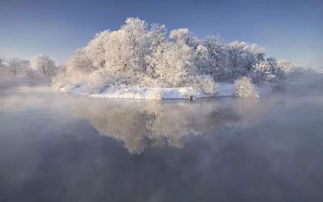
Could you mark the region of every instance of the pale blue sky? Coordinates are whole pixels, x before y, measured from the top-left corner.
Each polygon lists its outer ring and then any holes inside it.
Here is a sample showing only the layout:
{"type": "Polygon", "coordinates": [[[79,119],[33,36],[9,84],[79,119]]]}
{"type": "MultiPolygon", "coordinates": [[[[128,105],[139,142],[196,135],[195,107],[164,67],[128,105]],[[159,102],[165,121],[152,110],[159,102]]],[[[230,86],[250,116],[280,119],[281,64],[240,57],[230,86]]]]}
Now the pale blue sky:
{"type": "Polygon", "coordinates": [[[60,64],[64,63],[74,52],[78,48],[85,46],[97,32],[107,29],[113,30],[118,29],[127,17],[138,17],[152,23],[166,24],[168,30],[186,27],[199,37],[203,37],[213,34],[221,35],[223,40],[227,42],[235,40],[244,41],[257,44],[265,49],[268,56],[287,59],[299,65],[323,67],[323,0],[212,0],[159,0],[111,0],[107,1],[101,0],[72,0],[68,1],[58,0],[0,0],[0,55],[8,57],[16,56],[26,58],[30,58],[43,53],[51,56],[60,64]]]}

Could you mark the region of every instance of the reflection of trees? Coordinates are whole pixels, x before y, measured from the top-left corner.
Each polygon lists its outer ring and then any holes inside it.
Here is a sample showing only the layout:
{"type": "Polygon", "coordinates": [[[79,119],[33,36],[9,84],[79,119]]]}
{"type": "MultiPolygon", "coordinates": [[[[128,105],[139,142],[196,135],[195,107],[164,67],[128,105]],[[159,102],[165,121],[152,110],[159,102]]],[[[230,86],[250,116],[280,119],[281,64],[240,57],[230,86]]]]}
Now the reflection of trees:
{"type": "Polygon", "coordinates": [[[233,124],[238,121],[238,116],[234,113],[230,107],[223,106],[216,102],[200,102],[196,103],[186,102],[168,102],[164,103],[156,102],[134,101],[107,100],[105,99],[90,99],[79,106],[75,108],[76,114],[81,117],[90,121],[93,126],[103,135],[111,137],[123,143],[130,153],[141,153],[146,147],[153,146],[167,146],[182,147],[185,142],[185,138],[189,135],[199,135],[207,133],[214,133],[218,127],[229,124],[233,124]]]}
{"type": "Polygon", "coordinates": [[[73,112],[80,118],[88,120],[94,128],[98,130],[101,135],[108,136],[120,141],[132,153],[138,153],[143,152],[146,147],[161,147],[163,146],[182,147],[189,136],[195,136],[203,134],[214,134],[224,126],[230,126],[247,127],[261,122],[266,115],[267,111],[275,108],[280,103],[279,99],[271,99],[265,102],[257,100],[240,99],[226,100],[216,100],[212,99],[208,101],[199,100],[198,102],[174,101],[162,102],[101,99],[84,97],[79,97],[64,95],[65,96],[49,93],[43,94],[49,90],[44,90],[32,88],[32,93],[28,92],[28,88],[12,96],[2,96],[0,99],[0,112],[8,112],[28,109],[31,108],[49,108],[64,110],[66,106],[71,107],[73,112]]]}

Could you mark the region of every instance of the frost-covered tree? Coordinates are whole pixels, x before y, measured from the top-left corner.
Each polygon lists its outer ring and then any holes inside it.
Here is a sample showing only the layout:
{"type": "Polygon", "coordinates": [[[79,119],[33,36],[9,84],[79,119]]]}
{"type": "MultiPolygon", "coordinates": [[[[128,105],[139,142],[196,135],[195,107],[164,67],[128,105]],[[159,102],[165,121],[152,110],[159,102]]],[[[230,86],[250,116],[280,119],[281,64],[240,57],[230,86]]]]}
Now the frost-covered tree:
{"type": "Polygon", "coordinates": [[[17,76],[22,76],[26,75],[26,70],[30,68],[30,64],[29,60],[22,59],[14,57],[7,60],[7,67],[11,75],[12,76],[16,77],[17,76]]]}
{"type": "Polygon", "coordinates": [[[235,83],[235,95],[238,97],[259,97],[259,95],[257,91],[252,83],[251,79],[247,77],[241,77],[241,78],[236,80],[235,83]]]}
{"type": "Polygon", "coordinates": [[[213,95],[217,94],[218,90],[218,86],[216,82],[214,80],[212,76],[208,75],[198,75],[197,77],[196,75],[196,80],[192,85],[193,87],[197,87],[197,89],[201,89],[204,93],[208,94],[213,95]]]}
{"type": "Polygon", "coordinates": [[[227,67],[230,68],[231,76],[234,80],[235,79],[240,76],[245,76],[248,72],[252,70],[253,66],[260,62],[264,60],[264,50],[259,48],[254,44],[250,46],[245,42],[241,42],[235,41],[236,42],[229,43],[226,47],[226,53],[227,67]]]}
{"type": "Polygon", "coordinates": [[[108,31],[104,31],[98,34],[88,45],[85,49],[86,55],[90,60],[95,68],[100,69],[104,69],[109,72],[114,73],[120,74],[124,74],[128,72],[145,71],[145,58],[144,58],[146,47],[147,41],[147,24],[143,21],[137,18],[130,18],[126,20],[126,24],[122,26],[120,30],[114,31],[112,32],[108,31]]]}
{"type": "Polygon", "coordinates": [[[190,39],[189,34],[186,29],[181,29],[179,30],[172,31],[170,35],[172,40],[174,40],[174,42],[169,41],[161,43],[159,46],[157,46],[150,57],[149,66],[154,76],[158,78],[162,82],[168,85],[173,86],[182,86],[186,84],[190,81],[192,81],[192,79],[196,70],[195,69],[193,54],[194,54],[193,50],[188,44],[190,39]]]}
{"type": "Polygon", "coordinates": [[[191,47],[196,47],[198,45],[199,41],[187,28],[180,28],[182,29],[177,29],[170,32],[170,36],[169,34],[170,39],[174,40],[177,44],[181,45],[185,44],[191,47]]]}
{"type": "Polygon", "coordinates": [[[260,62],[255,65],[254,66],[253,70],[250,74],[254,81],[258,83],[265,82],[269,82],[276,83],[286,78],[287,74],[291,72],[295,69],[294,65],[289,62],[285,60],[278,60],[278,62],[275,58],[271,57],[265,60],[260,62]]]}
{"type": "Polygon", "coordinates": [[[225,46],[220,42],[219,37],[215,36],[211,36],[202,41],[199,45],[196,50],[196,57],[197,67],[200,73],[210,75],[215,79],[219,81],[221,81],[226,80],[228,76],[227,74],[227,70],[225,62],[226,59],[225,46]]]}
{"type": "Polygon", "coordinates": [[[149,54],[150,53],[158,47],[161,43],[165,42],[166,38],[166,27],[165,25],[153,24],[152,24],[149,32],[147,33],[146,34],[146,39],[148,42],[146,43],[150,45],[145,48],[148,48],[148,52],[145,52],[149,54]]]}
{"type": "Polygon", "coordinates": [[[296,67],[295,66],[295,65],[286,60],[278,60],[277,63],[277,68],[286,74],[294,71],[296,67]]]}
{"type": "Polygon", "coordinates": [[[262,62],[255,64],[253,70],[250,74],[253,80],[258,83],[263,82],[272,81],[276,77],[274,73],[277,65],[276,62],[277,61],[273,58],[271,58],[264,61],[260,61],[262,62]]]}
{"type": "Polygon", "coordinates": [[[29,60],[27,60],[15,57],[11,58],[0,57],[0,77],[28,77],[31,71],[30,64],[29,60]]]}
{"type": "Polygon", "coordinates": [[[46,55],[42,55],[37,57],[31,61],[31,68],[35,71],[39,73],[40,73],[41,76],[48,77],[48,78],[52,77],[56,74],[57,68],[54,61],[48,56],[46,55]]]}
{"type": "Polygon", "coordinates": [[[83,73],[88,73],[92,72],[97,69],[97,68],[93,66],[92,62],[88,56],[86,54],[84,50],[77,50],[74,56],[72,56],[69,60],[67,64],[69,71],[79,71],[83,73]]]}
{"type": "Polygon", "coordinates": [[[56,82],[57,86],[63,85],[63,83],[74,84],[80,84],[84,82],[89,75],[91,73],[98,69],[98,68],[94,66],[92,61],[90,59],[86,53],[84,49],[81,49],[76,51],[75,55],[70,58],[67,63],[67,64],[60,68],[59,67],[60,71],[57,74],[56,79],[55,77],[54,82],[56,82]]]}

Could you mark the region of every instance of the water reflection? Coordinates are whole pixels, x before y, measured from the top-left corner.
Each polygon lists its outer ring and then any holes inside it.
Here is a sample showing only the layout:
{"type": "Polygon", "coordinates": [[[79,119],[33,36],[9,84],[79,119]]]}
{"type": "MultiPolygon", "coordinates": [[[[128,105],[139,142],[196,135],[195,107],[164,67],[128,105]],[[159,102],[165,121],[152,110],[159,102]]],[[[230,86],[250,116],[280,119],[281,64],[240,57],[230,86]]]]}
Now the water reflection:
{"type": "Polygon", "coordinates": [[[244,127],[256,124],[262,114],[266,113],[266,109],[253,111],[258,102],[257,100],[235,100],[229,99],[223,100],[201,101],[193,103],[191,102],[178,102],[174,101],[164,102],[127,101],[98,99],[89,99],[81,104],[73,108],[75,115],[90,122],[92,126],[98,130],[101,135],[111,137],[118,141],[122,142],[125,148],[131,153],[140,153],[149,147],[161,147],[168,146],[182,148],[187,140],[192,136],[196,136],[204,134],[214,134],[223,127],[236,126],[244,127]],[[248,119],[242,118],[248,114],[248,119]]]}
{"type": "MultiPolygon", "coordinates": [[[[15,91],[15,93],[2,94],[0,98],[0,112],[20,112],[25,110],[40,109],[52,110],[56,113],[64,114],[72,113],[76,119],[86,120],[98,131],[100,135],[110,137],[122,143],[125,148],[131,153],[136,154],[142,153],[146,148],[169,147],[182,148],[187,141],[193,136],[206,135],[215,135],[217,132],[226,127],[249,127],[261,123],[267,112],[280,102],[278,99],[271,99],[267,101],[264,108],[264,103],[256,99],[234,99],[230,98],[214,100],[199,100],[198,102],[180,101],[155,102],[153,101],[119,100],[94,98],[66,95],[53,92],[46,88],[31,88],[23,87],[15,91]]],[[[70,118],[63,118],[66,123],[70,118]]]]}

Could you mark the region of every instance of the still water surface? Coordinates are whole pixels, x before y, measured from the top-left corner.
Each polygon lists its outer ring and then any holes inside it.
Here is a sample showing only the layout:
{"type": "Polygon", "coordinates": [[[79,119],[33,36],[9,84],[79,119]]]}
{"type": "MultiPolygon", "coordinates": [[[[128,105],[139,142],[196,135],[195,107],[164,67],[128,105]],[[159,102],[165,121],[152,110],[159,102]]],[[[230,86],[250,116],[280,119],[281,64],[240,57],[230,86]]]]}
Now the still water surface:
{"type": "Polygon", "coordinates": [[[178,101],[158,102],[114,100],[80,97],[56,93],[44,88],[25,88],[0,92],[0,201],[39,202],[74,202],[118,201],[122,202],[197,201],[323,201],[323,96],[318,93],[303,95],[288,95],[278,94],[259,100],[220,99],[202,100],[195,102],[178,101]]]}

